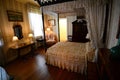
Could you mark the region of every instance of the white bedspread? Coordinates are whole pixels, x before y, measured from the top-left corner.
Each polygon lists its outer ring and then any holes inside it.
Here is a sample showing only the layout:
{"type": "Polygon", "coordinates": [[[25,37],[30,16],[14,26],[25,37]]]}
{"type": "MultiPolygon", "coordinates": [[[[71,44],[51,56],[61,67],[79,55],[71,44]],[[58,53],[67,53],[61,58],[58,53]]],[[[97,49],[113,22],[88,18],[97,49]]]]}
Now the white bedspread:
{"type": "Polygon", "coordinates": [[[86,63],[86,51],[87,53],[86,48],[87,43],[83,43],[67,42],[58,42],[58,43],[47,49],[46,56],[46,60],[47,64],[50,64],[54,66],[58,66],[58,67],[63,69],[67,69],[68,71],[77,72],[83,73],[85,69],[86,63]]]}

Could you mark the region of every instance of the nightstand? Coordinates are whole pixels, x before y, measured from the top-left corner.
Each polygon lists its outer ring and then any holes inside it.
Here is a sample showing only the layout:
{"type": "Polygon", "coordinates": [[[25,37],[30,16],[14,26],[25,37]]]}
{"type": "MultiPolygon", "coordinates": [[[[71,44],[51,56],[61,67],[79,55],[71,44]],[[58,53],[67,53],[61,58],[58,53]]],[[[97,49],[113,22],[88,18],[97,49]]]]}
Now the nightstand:
{"type": "Polygon", "coordinates": [[[44,46],[44,39],[36,39],[37,43],[37,47],[44,46]]]}

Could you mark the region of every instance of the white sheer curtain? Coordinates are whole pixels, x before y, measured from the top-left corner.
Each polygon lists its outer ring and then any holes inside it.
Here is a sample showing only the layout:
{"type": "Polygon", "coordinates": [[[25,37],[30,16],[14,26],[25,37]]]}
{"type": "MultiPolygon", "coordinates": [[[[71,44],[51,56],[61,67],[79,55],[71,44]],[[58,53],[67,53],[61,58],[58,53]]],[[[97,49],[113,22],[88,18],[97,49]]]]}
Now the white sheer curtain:
{"type": "Polygon", "coordinates": [[[102,44],[104,30],[105,24],[105,20],[106,6],[106,2],[103,0],[87,0],[86,7],[86,13],[87,13],[86,17],[88,21],[89,34],[90,34],[91,41],[93,45],[96,50],[95,59],[96,61],[97,57],[98,49],[103,47],[103,42],[102,44]]]}
{"type": "Polygon", "coordinates": [[[101,0],[87,0],[86,10],[87,14],[86,17],[88,21],[88,26],[91,39],[93,44],[95,48],[99,48],[103,47],[102,41],[104,29],[105,23],[105,18],[106,8],[105,1],[101,0]]]}
{"type": "Polygon", "coordinates": [[[114,0],[112,3],[112,9],[111,13],[110,17],[111,15],[109,22],[109,24],[107,32],[107,37],[106,44],[107,48],[113,48],[111,47],[116,46],[118,39],[116,39],[116,35],[118,30],[119,21],[120,15],[120,0],[114,0]]]}
{"type": "Polygon", "coordinates": [[[30,25],[35,37],[39,36],[43,36],[43,30],[42,19],[42,15],[34,13],[29,12],[29,17],[30,25]]]}
{"type": "Polygon", "coordinates": [[[53,12],[58,11],[62,11],[60,12],[68,11],[68,12],[73,10],[74,9],[85,8],[86,12],[86,17],[88,25],[88,27],[91,39],[93,44],[95,48],[98,48],[103,46],[104,45],[100,43],[103,43],[101,42],[102,40],[104,28],[105,19],[105,15],[106,11],[105,13],[106,9],[105,11],[106,6],[106,2],[110,1],[108,0],[75,0],[77,1],[73,1],[65,3],[57,4],[48,6],[44,6],[43,9],[43,11],[55,11],[53,12]]]}
{"type": "Polygon", "coordinates": [[[42,15],[40,11],[40,8],[37,6],[32,5],[28,4],[27,6],[28,12],[29,21],[31,30],[34,35],[35,38],[39,36],[42,36],[43,38],[43,28],[42,15]]]}

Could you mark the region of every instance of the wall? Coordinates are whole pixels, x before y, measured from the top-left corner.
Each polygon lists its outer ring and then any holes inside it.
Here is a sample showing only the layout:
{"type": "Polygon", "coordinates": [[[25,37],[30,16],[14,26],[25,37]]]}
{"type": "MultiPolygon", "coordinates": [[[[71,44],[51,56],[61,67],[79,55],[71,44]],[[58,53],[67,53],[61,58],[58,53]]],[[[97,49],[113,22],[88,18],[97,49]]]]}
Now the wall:
{"type": "MultiPolygon", "coordinates": [[[[3,47],[4,43],[3,42],[3,38],[1,34],[1,29],[0,31],[0,66],[4,66],[5,62],[5,58],[3,52],[3,47]]],[[[1,24],[0,23],[0,25],[1,25],[1,24]]]]}
{"type": "MultiPolygon", "coordinates": [[[[45,29],[45,31],[47,27],[49,27],[53,30],[52,31],[56,33],[57,37],[59,38],[58,33],[58,14],[57,14],[53,12],[45,12],[44,15],[44,19],[45,29]],[[49,21],[50,20],[53,19],[55,20],[55,25],[54,26],[50,26],[49,21]]],[[[59,40],[59,39],[58,39],[58,40],[59,40]]]]}
{"type": "MultiPolygon", "coordinates": [[[[53,19],[55,19],[55,26],[52,27],[53,31],[57,33],[55,34],[58,34],[58,26],[57,28],[58,25],[57,20],[58,22],[57,15],[58,14],[49,12],[44,15],[44,19],[45,29],[49,26],[50,28],[48,21],[48,20],[53,19]]],[[[74,16],[68,15],[61,15],[60,13],[59,18],[67,18],[67,36],[70,35],[72,35],[72,22],[76,20],[77,19],[75,15],[74,16]]],[[[60,28],[60,25],[59,26],[60,28]]],[[[66,38],[65,39],[66,41],[66,38]]]]}
{"type": "Polygon", "coordinates": [[[67,27],[68,25],[67,30],[67,35],[72,35],[72,22],[73,22],[77,19],[76,16],[67,16],[67,27]]]}
{"type": "Polygon", "coordinates": [[[0,0],[0,12],[1,10],[0,15],[1,20],[0,18],[1,22],[0,20],[1,24],[0,22],[1,25],[0,28],[2,32],[1,32],[3,36],[4,44],[3,50],[4,50],[5,57],[7,62],[12,60],[12,59],[16,58],[17,55],[13,52],[10,52],[9,50],[10,46],[11,46],[13,45],[12,38],[14,34],[13,30],[13,26],[14,22],[12,22],[8,21],[7,12],[7,10],[11,10],[21,12],[23,13],[23,22],[19,22],[22,26],[22,30],[24,38],[20,41],[22,42],[27,38],[30,31],[29,24],[28,20],[27,9],[26,5],[18,2],[14,0],[0,0]]]}

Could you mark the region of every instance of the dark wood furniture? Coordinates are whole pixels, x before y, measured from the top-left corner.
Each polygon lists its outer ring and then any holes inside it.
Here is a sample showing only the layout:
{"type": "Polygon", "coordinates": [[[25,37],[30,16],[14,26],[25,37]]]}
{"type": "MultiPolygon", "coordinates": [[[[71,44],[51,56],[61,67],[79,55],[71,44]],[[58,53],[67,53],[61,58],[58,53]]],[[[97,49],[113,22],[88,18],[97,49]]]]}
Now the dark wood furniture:
{"type": "Polygon", "coordinates": [[[68,35],[67,37],[69,42],[70,41],[71,43],[72,39],[72,35],[68,35]]]}
{"type": "Polygon", "coordinates": [[[110,60],[110,50],[105,48],[101,48],[100,50],[99,48],[98,59],[98,63],[97,61],[98,66],[99,76],[100,80],[120,80],[120,62],[118,61],[114,61],[110,60]]]}
{"type": "Polygon", "coordinates": [[[87,42],[89,40],[85,38],[87,37],[86,36],[88,32],[87,26],[87,22],[86,21],[81,19],[80,21],[78,20],[77,20],[73,22],[72,23],[73,26],[72,39],[73,42],[87,42]]]}
{"type": "Polygon", "coordinates": [[[11,49],[16,50],[17,50],[18,58],[22,57],[21,56],[21,53],[19,52],[23,51],[21,50],[29,47],[31,48],[31,55],[34,55],[34,51],[35,47],[34,49],[35,43],[36,42],[31,42],[33,43],[29,43],[21,44],[17,46],[12,46],[11,49]]]}
{"type": "Polygon", "coordinates": [[[94,54],[94,51],[87,53],[86,57],[87,55],[87,72],[86,79],[89,80],[99,80],[98,74],[97,63],[95,62],[93,62],[93,58],[90,57],[94,54]]]}
{"type": "Polygon", "coordinates": [[[44,46],[44,41],[45,43],[44,39],[36,39],[37,43],[38,41],[39,46],[44,46]]]}

